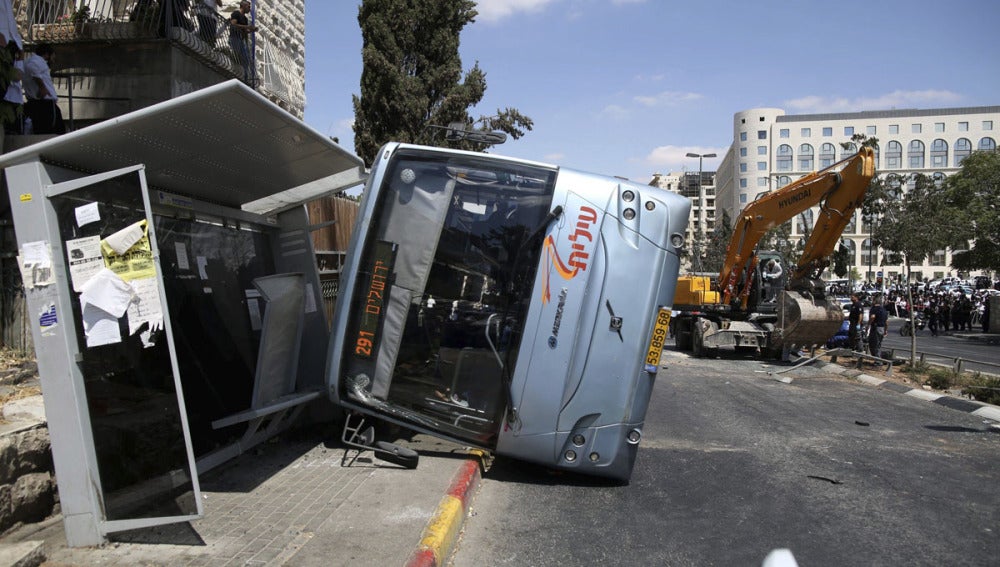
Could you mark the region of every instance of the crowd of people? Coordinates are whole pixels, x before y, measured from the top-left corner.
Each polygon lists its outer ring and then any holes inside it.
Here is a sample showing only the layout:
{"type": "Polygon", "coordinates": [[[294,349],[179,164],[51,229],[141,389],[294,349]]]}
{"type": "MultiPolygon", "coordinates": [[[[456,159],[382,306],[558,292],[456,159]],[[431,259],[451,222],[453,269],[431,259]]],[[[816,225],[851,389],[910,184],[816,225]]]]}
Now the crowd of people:
{"type": "Polygon", "coordinates": [[[2,103],[16,118],[5,125],[7,132],[22,134],[65,134],[65,125],[58,104],[58,95],[52,81],[50,66],[55,56],[53,46],[43,43],[37,44],[32,52],[26,53],[14,16],[10,0],[0,0],[0,50],[4,51],[2,60],[3,71],[0,75],[0,89],[3,93],[2,103]]]}
{"type": "MultiPolygon", "coordinates": [[[[916,316],[921,317],[933,337],[943,333],[980,330],[987,333],[989,326],[989,297],[1000,289],[1000,281],[996,281],[991,287],[981,287],[977,289],[963,289],[954,287],[940,286],[932,289],[928,286],[914,287],[910,291],[916,316]]],[[[889,314],[900,317],[907,317],[911,309],[906,289],[894,288],[884,292],[873,288],[867,290],[863,288],[858,294],[863,303],[871,304],[877,298],[882,298],[884,306],[889,314]]]]}

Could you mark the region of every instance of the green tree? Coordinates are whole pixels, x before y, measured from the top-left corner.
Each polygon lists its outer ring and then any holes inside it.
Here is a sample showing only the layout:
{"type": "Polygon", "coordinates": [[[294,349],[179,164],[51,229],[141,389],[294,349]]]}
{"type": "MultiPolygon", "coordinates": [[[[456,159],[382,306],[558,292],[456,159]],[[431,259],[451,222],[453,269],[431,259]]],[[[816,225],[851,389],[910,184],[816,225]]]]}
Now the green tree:
{"type": "Polygon", "coordinates": [[[950,218],[949,227],[958,236],[966,240],[974,240],[974,245],[966,251],[952,254],[952,267],[959,270],[985,269],[995,271],[1000,269],[1000,151],[975,151],[963,161],[961,168],[956,174],[946,179],[942,189],[947,210],[947,214],[950,218]]]}
{"type": "Polygon", "coordinates": [[[726,254],[733,232],[731,221],[727,213],[723,211],[721,220],[716,225],[714,230],[710,236],[704,250],[703,265],[703,270],[707,272],[717,273],[721,272],[726,254]]]}
{"type": "MultiPolygon", "coordinates": [[[[464,76],[459,52],[460,34],[465,25],[474,21],[477,14],[473,0],[364,0],[359,8],[358,20],[362,31],[362,59],[361,94],[353,96],[355,115],[355,150],[370,165],[379,148],[388,141],[444,145],[444,131],[430,127],[461,123],[466,125],[481,124],[483,129],[500,130],[517,140],[533,127],[531,119],[512,108],[498,109],[494,115],[471,119],[469,109],[481,101],[486,91],[486,75],[477,62],[464,76]]],[[[491,145],[464,140],[451,143],[454,148],[482,150],[491,145]]]]}
{"type": "MultiPolygon", "coordinates": [[[[881,205],[882,214],[873,229],[873,238],[885,251],[887,255],[898,255],[905,267],[905,281],[910,282],[912,264],[920,265],[931,253],[948,246],[962,245],[962,238],[955,231],[947,210],[943,193],[936,185],[933,179],[923,174],[914,174],[912,188],[903,199],[902,190],[903,179],[896,176],[887,179],[887,197],[881,205]]],[[[911,333],[911,366],[916,364],[916,335],[911,333]]],[[[907,285],[908,303],[913,304],[911,286],[907,285]]],[[[910,309],[910,323],[912,329],[914,310],[910,309]]]]}

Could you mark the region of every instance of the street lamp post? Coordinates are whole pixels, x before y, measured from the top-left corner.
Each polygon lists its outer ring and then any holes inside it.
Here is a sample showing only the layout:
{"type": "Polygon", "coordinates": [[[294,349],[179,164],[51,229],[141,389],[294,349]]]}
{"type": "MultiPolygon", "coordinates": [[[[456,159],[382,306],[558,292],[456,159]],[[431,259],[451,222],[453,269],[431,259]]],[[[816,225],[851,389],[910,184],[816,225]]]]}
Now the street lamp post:
{"type": "MultiPolygon", "coordinates": [[[[698,197],[699,211],[701,215],[702,222],[704,222],[705,213],[704,206],[704,199],[702,193],[702,172],[703,158],[712,158],[717,157],[715,153],[700,154],[688,152],[685,157],[698,158],[699,160],[698,191],[698,197]]],[[[694,256],[692,260],[692,267],[695,272],[699,272],[701,267],[700,260],[700,252],[697,246],[697,240],[693,243],[694,251],[694,256]]]]}

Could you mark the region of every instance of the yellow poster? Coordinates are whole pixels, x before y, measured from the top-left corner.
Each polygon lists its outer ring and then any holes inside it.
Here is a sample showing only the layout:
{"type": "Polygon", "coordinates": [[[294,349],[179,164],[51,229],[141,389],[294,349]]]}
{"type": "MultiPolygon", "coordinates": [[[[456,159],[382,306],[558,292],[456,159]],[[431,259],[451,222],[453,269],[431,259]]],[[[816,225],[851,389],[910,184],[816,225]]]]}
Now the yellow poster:
{"type": "Polygon", "coordinates": [[[104,260],[105,266],[121,278],[126,281],[155,277],[156,273],[149,240],[146,221],[144,220],[129,226],[101,241],[101,250],[104,260]]]}

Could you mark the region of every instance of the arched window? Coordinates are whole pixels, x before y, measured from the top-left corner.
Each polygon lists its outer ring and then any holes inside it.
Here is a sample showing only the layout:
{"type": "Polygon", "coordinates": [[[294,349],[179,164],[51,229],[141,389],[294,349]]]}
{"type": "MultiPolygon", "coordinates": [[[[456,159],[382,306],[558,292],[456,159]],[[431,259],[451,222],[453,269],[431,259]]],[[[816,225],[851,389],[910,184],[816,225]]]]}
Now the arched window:
{"type": "Polygon", "coordinates": [[[819,164],[820,168],[826,168],[834,164],[836,153],[836,149],[834,145],[830,143],[825,143],[821,145],[819,156],[819,164]]]}
{"type": "Polygon", "coordinates": [[[902,157],[902,145],[897,141],[890,141],[887,145],[885,162],[886,162],[886,169],[901,169],[902,165],[901,159],[902,157]]]}
{"type": "Polygon", "coordinates": [[[983,151],[991,151],[996,149],[996,144],[995,140],[989,137],[984,137],[979,141],[978,150],[983,151]]]}
{"type": "Polygon", "coordinates": [[[874,258],[876,250],[873,247],[871,238],[867,238],[862,242],[861,251],[861,264],[870,264],[874,263],[875,258],[874,258]]]}
{"type": "Polygon", "coordinates": [[[903,177],[897,174],[889,174],[886,178],[886,189],[888,197],[893,200],[900,200],[903,194],[902,187],[903,181],[903,177]]]}
{"type": "Polygon", "coordinates": [[[913,140],[909,143],[908,150],[908,165],[910,169],[918,169],[924,167],[925,153],[925,147],[922,141],[917,140],[913,140]]]}
{"type": "Polygon", "coordinates": [[[799,150],[799,169],[803,171],[812,171],[814,168],[814,149],[812,145],[808,144],[801,144],[799,150]]]}
{"type": "Polygon", "coordinates": [[[971,141],[966,138],[960,138],[955,142],[954,157],[954,167],[960,167],[965,158],[969,156],[971,153],[972,146],[971,141]]]}
{"type": "Polygon", "coordinates": [[[942,139],[936,139],[932,142],[930,151],[931,161],[931,167],[936,168],[940,168],[947,167],[948,161],[948,145],[946,141],[942,139]]]}
{"type": "Polygon", "coordinates": [[[777,171],[792,171],[793,167],[793,151],[791,146],[787,144],[782,144],[777,148],[776,165],[777,171]]]}
{"type": "Polygon", "coordinates": [[[944,173],[940,172],[935,172],[932,177],[935,187],[940,188],[943,184],[946,177],[944,173]]]}
{"type": "Polygon", "coordinates": [[[858,146],[852,142],[848,142],[846,148],[842,147],[841,156],[841,160],[846,159],[858,152],[858,146]]]}
{"type": "Polygon", "coordinates": [[[814,211],[810,208],[796,216],[796,222],[795,226],[796,230],[795,234],[800,235],[804,235],[814,227],[814,211]]]}
{"type": "Polygon", "coordinates": [[[791,183],[791,176],[777,176],[777,188],[781,188],[791,183]]]}
{"type": "Polygon", "coordinates": [[[857,265],[857,260],[856,256],[857,252],[857,247],[856,243],[853,239],[845,238],[840,242],[848,249],[848,265],[851,266],[857,265]]]}

